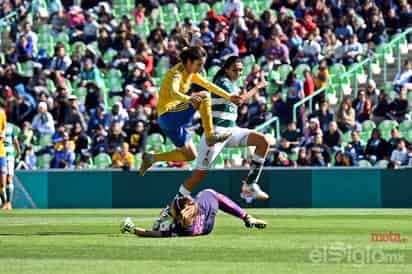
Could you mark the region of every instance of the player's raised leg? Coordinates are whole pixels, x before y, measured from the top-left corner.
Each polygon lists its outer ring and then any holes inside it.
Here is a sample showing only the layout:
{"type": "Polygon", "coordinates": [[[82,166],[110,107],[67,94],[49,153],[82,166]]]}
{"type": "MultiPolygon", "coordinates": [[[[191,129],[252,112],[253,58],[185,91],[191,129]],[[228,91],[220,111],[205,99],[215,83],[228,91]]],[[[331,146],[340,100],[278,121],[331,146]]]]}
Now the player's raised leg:
{"type": "Polygon", "coordinates": [[[247,144],[249,146],[255,146],[256,148],[255,152],[252,158],[251,168],[246,178],[242,187],[241,197],[248,201],[252,198],[261,199],[268,199],[269,195],[263,191],[261,189],[258,183],[264,164],[268,152],[269,146],[269,142],[263,134],[253,131],[249,133],[247,144]]]}
{"type": "Polygon", "coordinates": [[[246,227],[250,227],[248,228],[254,227],[262,229],[266,227],[267,223],[263,220],[257,219],[250,215],[245,211],[238,205],[228,197],[214,190],[210,189],[207,189],[202,192],[209,192],[217,198],[219,209],[226,213],[241,219],[244,221],[246,227]]]}

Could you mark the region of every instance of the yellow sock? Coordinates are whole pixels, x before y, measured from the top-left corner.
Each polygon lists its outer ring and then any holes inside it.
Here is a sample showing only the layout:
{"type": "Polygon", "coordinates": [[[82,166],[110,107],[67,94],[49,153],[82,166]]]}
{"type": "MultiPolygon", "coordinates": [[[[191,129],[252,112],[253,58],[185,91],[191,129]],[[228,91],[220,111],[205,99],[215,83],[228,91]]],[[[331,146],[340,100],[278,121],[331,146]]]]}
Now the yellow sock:
{"type": "Polygon", "coordinates": [[[178,150],[173,150],[175,151],[165,152],[166,153],[153,154],[154,160],[156,162],[163,161],[167,162],[170,161],[187,161],[187,159],[184,153],[178,150]]]}
{"type": "Polygon", "coordinates": [[[214,134],[212,117],[211,108],[211,100],[209,96],[205,98],[203,98],[199,108],[199,112],[201,117],[202,124],[206,137],[210,137],[214,134]]]}

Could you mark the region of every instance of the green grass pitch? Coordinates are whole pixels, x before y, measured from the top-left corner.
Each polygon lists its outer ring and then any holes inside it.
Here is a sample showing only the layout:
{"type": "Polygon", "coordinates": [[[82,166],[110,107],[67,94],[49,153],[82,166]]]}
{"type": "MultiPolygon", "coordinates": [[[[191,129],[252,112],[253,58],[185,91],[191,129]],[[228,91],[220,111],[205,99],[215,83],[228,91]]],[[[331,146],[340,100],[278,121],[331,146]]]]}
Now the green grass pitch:
{"type": "Polygon", "coordinates": [[[0,269],[1,274],[62,273],[111,273],[174,273],[178,274],[185,273],[263,273],[314,273],[318,274],[345,273],[391,273],[412,273],[412,211],[403,209],[250,209],[249,212],[269,221],[268,229],[262,231],[246,229],[241,221],[222,213],[218,215],[214,232],[207,237],[156,239],[145,239],[119,233],[119,223],[126,216],[131,216],[138,225],[149,228],[160,210],[155,209],[126,209],[89,210],[68,209],[66,210],[16,210],[9,212],[0,212],[0,269]],[[371,234],[390,232],[401,236],[402,242],[398,242],[396,238],[391,241],[373,242],[371,234]]]}

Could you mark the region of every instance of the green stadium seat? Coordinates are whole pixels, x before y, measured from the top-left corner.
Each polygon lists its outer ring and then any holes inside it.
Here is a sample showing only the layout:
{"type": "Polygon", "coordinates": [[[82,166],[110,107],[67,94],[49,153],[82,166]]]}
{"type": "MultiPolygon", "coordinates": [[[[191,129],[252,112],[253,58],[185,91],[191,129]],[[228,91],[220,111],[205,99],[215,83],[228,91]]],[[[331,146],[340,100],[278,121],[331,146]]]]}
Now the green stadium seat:
{"type": "Polygon", "coordinates": [[[367,120],[362,123],[362,131],[365,132],[371,132],[375,127],[376,129],[376,124],[374,122],[370,120],[367,120]]]}
{"type": "Polygon", "coordinates": [[[278,69],[278,71],[280,75],[280,79],[281,81],[285,81],[288,75],[292,70],[293,72],[293,68],[290,65],[286,64],[281,65],[278,69]]]}
{"type": "Polygon", "coordinates": [[[372,167],[371,163],[367,160],[361,160],[358,162],[359,166],[360,167],[372,167]]]}
{"type": "Polygon", "coordinates": [[[214,66],[210,67],[207,73],[207,76],[209,80],[212,80],[213,78],[220,69],[220,67],[218,66],[214,66]]]}
{"type": "Polygon", "coordinates": [[[406,132],[410,130],[412,130],[412,120],[406,120],[402,122],[399,126],[400,133],[401,132],[406,132]]]}
{"type": "Polygon", "coordinates": [[[52,155],[48,154],[44,154],[39,156],[38,155],[36,165],[38,169],[46,169],[50,168],[50,166],[52,159],[52,155]]]}
{"type": "Polygon", "coordinates": [[[302,80],[304,80],[304,72],[307,71],[311,71],[311,69],[309,65],[305,64],[301,64],[297,66],[294,71],[296,75],[297,79],[302,80]]]}
{"type": "Polygon", "coordinates": [[[109,70],[106,76],[105,83],[109,91],[121,91],[122,89],[123,79],[121,71],[116,69],[113,69],[109,70]]]}
{"type": "Polygon", "coordinates": [[[112,163],[111,156],[105,153],[99,153],[99,154],[95,156],[93,160],[95,167],[100,169],[110,167],[112,163]]]}
{"type": "Polygon", "coordinates": [[[196,9],[197,16],[202,20],[207,17],[207,13],[209,12],[210,8],[209,4],[205,3],[201,3],[197,5],[195,9],[196,9]]]}
{"type": "Polygon", "coordinates": [[[134,155],[134,163],[133,167],[137,169],[139,169],[142,161],[141,156],[142,156],[139,152],[139,154],[134,155]]]}
{"type": "Polygon", "coordinates": [[[185,3],[179,7],[179,13],[182,19],[186,18],[195,19],[196,22],[196,12],[194,6],[190,3],[185,3]]]}
{"type": "Polygon", "coordinates": [[[221,2],[216,2],[213,6],[213,10],[218,14],[220,15],[224,13],[224,8],[225,4],[224,1],[219,1],[221,2]]]}
{"type": "Polygon", "coordinates": [[[222,155],[220,154],[216,159],[213,164],[213,167],[217,169],[221,169],[224,168],[224,159],[222,155]]]}
{"type": "Polygon", "coordinates": [[[106,51],[103,56],[103,59],[106,64],[110,64],[117,55],[118,54],[116,50],[110,49],[106,51]]]}
{"type": "Polygon", "coordinates": [[[387,168],[387,167],[389,163],[387,160],[382,160],[378,161],[375,165],[377,167],[383,168],[387,168]]]}

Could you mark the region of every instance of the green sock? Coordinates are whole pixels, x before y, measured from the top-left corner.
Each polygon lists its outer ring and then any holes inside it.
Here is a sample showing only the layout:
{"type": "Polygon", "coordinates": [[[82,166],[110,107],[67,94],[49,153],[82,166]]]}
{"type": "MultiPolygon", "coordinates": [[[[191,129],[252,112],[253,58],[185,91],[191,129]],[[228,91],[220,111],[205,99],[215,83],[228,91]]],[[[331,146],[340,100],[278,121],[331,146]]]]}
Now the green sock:
{"type": "Polygon", "coordinates": [[[6,196],[7,196],[6,198],[8,202],[12,202],[13,195],[14,189],[14,185],[12,184],[7,184],[6,187],[6,196]]]}

